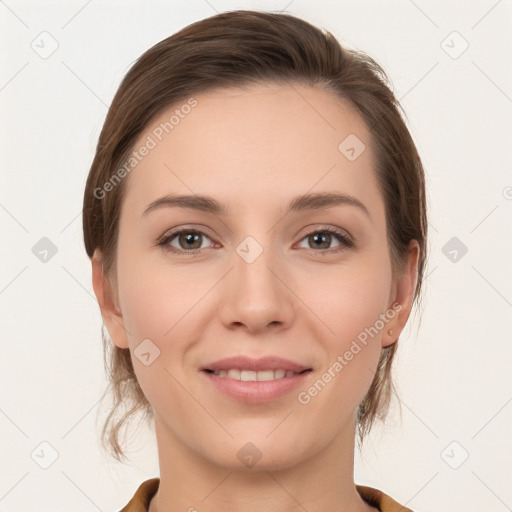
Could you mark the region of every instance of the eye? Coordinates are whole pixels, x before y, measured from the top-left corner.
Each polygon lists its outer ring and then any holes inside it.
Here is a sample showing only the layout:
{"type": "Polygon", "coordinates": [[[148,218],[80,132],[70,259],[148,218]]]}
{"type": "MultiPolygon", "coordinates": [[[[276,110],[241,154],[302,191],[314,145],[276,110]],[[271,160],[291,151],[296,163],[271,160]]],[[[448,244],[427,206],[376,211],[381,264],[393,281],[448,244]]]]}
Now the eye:
{"type": "MultiPolygon", "coordinates": [[[[306,240],[308,244],[307,249],[321,249],[313,252],[326,253],[324,252],[333,253],[341,251],[345,249],[354,247],[354,241],[344,231],[330,227],[323,227],[307,234],[301,241],[306,240]],[[329,247],[333,241],[338,241],[338,245],[333,248],[329,247]]],[[[212,240],[204,233],[194,229],[181,229],[166,236],[157,244],[161,246],[167,251],[183,255],[193,256],[200,252],[207,247],[202,245],[205,240],[212,240]]]]}
{"type": "Polygon", "coordinates": [[[165,250],[172,252],[183,254],[189,253],[191,255],[203,248],[202,243],[204,239],[211,240],[207,235],[199,231],[191,229],[183,229],[170,234],[163,238],[157,245],[163,246],[165,250]],[[172,244],[174,241],[178,246],[172,244]]]}
{"type": "Polygon", "coordinates": [[[331,227],[325,227],[311,232],[305,236],[302,240],[306,240],[308,244],[308,248],[317,248],[324,250],[315,252],[337,252],[354,246],[353,240],[346,234],[342,231],[331,227]],[[340,244],[331,250],[330,245],[333,240],[333,236],[340,244]]]}

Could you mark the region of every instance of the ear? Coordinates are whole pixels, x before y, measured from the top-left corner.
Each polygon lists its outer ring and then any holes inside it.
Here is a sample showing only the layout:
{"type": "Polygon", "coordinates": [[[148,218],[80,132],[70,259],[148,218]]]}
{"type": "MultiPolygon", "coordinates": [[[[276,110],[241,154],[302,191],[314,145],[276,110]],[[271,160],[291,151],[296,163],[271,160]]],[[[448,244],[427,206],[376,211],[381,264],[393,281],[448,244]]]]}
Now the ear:
{"type": "Polygon", "coordinates": [[[418,265],[420,253],[419,245],[416,240],[412,240],[409,245],[408,252],[405,256],[404,269],[402,275],[398,277],[394,284],[389,303],[388,310],[397,312],[393,318],[385,325],[381,343],[382,347],[386,347],[391,345],[397,341],[406,324],[411,312],[414,294],[416,288],[418,277],[418,265]]]}
{"type": "Polygon", "coordinates": [[[111,284],[104,274],[103,267],[103,255],[97,248],[91,259],[93,289],[100,307],[102,318],[112,340],[117,347],[125,349],[129,348],[127,334],[124,324],[124,320],[121,311],[117,305],[116,293],[112,288],[111,284]]]}

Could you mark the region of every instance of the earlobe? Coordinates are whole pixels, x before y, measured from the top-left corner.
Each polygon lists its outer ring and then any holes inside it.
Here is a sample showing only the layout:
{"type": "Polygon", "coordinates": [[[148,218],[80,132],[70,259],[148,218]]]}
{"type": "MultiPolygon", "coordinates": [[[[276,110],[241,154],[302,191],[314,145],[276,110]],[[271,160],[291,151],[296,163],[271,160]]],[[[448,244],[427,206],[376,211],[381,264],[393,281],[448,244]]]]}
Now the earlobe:
{"type": "Polygon", "coordinates": [[[415,239],[410,242],[402,275],[398,278],[393,296],[390,303],[389,311],[394,310],[394,316],[387,325],[381,341],[381,346],[386,347],[391,345],[397,341],[406,324],[412,309],[413,301],[418,279],[418,268],[420,252],[419,244],[415,239]]]}
{"type": "Polygon", "coordinates": [[[389,316],[394,315],[392,319],[388,324],[385,329],[381,340],[381,345],[383,348],[388,347],[392,345],[397,342],[400,334],[402,330],[405,325],[407,318],[404,319],[403,313],[404,309],[402,305],[395,302],[393,307],[388,308],[387,315],[389,316]]]}
{"type": "Polygon", "coordinates": [[[129,347],[126,330],[124,326],[124,320],[121,311],[116,302],[115,295],[110,282],[104,274],[103,265],[103,255],[97,248],[91,258],[93,289],[100,308],[102,318],[112,340],[117,347],[125,349],[129,347]]]}

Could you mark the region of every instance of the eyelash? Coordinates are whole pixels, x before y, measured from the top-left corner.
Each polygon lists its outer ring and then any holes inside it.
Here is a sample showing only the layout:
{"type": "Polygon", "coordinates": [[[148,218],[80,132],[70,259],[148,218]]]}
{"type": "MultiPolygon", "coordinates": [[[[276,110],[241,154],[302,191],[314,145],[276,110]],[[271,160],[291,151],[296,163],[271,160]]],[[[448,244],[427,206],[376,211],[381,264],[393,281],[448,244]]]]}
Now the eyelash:
{"type": "MultiPolygon", "coordinates": [[[[315,234],[326,234],[334,235],[340,243],[340,246],[333,249],[320,249],[322,250],[308,249],[324,256],[327,253],[331,254],[355,247],[354,241],[340,230],[330,227],[322,227],[306,234],[300,241],[315,234]]],[[[203,235],[210,239],[205,233],[191,228],[186,228],[171,233],[159,241],[157,245],[163,247],[166,251],[180,255],[189,256],[195,256],[204,251],[204,249],[197,249],[187,250],[177,249],[168,244],[178,235],[182,234],[182,233],[203,235]]]]}

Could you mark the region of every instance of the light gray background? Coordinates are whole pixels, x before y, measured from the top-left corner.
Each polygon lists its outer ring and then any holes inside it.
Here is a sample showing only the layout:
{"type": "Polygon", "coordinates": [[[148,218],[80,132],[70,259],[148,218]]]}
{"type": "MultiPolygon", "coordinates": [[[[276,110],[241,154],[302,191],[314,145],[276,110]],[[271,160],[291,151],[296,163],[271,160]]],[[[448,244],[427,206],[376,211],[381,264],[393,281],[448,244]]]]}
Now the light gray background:
{"type": "Polygon", "coordinates": [[[412,322],[402,337],[395,373],[402,409],[402,422],[395,404],[385,429],[377,428],[356,460],[356,481],[378,487],[418,512],[512,511],[512,415],[511,342],[512,282],[511,271],[512,167],[511,136],[512,92],[512,6],[510,1],[314,1],[296,0],[240,1],[214,0],[123,2],[91,0],[47,2],[0,0],[0,36],[3,48],[0,75],[1,134],[0,219],[2,242],[0,273],[1,342],[0,375],[0,511],[114,511],[124,506],[144,479],[159,475],[153,431],[142,432],[131,442],[133,464],[122,466],[104,457],[98,446],[99,425],[94,424],[99,398],[105,386],[100,334],[101,316],[92,290],[90,265],[81,238],[81,208],[84,185],[107,108],[124,74],[144,50],[190,23],[222,11],[243,8],[287,11],[331,31],[346,45],[368,52],[386,69],[408,115],[408,123],[427,171],[431,235],[422,323],[412,322]],[[43,236],[55,243],[58,252],[44,263],[32,251],[43,236]],[[454,236],[469,249],[466,254],[454,253],[448,243],[454,236]],[[59,456],[46,470],[41,467],[50,463],[54,449],[59,456]]]}

